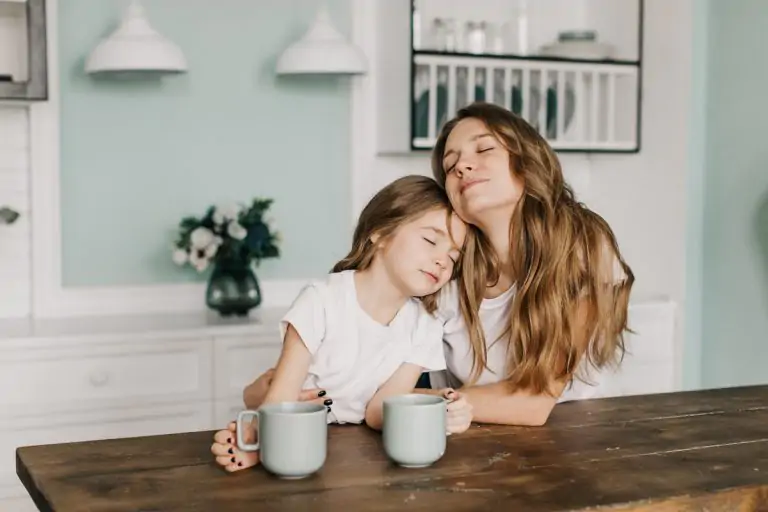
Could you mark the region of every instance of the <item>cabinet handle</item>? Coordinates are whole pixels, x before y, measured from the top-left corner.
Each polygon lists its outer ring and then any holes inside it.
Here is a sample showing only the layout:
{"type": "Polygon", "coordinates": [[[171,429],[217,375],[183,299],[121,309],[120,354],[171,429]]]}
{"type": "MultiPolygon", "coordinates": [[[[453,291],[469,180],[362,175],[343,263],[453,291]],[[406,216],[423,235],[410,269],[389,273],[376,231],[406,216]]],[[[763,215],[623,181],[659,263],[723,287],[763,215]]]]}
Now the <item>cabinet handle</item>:
{"type": "Polygon", "coordinates": [[[109,377],[108,373],[103,371],[98,372],[91,373],[90,380],[91,384],[96,387],[102,387],[108,383],[109,377]]]}

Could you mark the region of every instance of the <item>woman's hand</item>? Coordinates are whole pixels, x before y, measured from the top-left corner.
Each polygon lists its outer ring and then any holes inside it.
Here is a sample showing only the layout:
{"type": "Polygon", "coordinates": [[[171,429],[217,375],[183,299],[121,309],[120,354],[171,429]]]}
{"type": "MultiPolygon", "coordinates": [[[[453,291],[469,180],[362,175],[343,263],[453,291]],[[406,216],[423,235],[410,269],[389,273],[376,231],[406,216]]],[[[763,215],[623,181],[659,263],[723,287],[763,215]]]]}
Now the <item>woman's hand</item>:
{"type": "MultiPolygon", "coordinates": [[[[275,368],[270,368],[258,377],[244,389],[243,398],[246,408],[251,409],[256,409],[261,406],[266,396],[275,374],[275,368]]],[[[326,396],[325,390],[315,388],[311,389],[306,389],[301,391],[298,398],[299,401],[310,402],[329,406],[332,402],[329,403],[330,397],[326,396]]]]}
{"type": "Polygon", "coordinates": [[[463,394],[451,388],[439,389],[440,396],[450,401],[447,406],[446,429],[448,434],[461,433],[466,431],[471,424],[473,418],[472,409],[472,405],[468,402],[463,394]]]}
{"type": "MultiPolygon", "coordinates": [[[[242,451],[237,447],[236,440],[236,422],[231,422],[226,429],[216,432],[214,436],[214,441],[211,447],[211,451],[216,457],[216,463],[221,466],[228,472],[234,472],[254,466],[259,462],[259,452],[246,452],[242,451]]],[[[244,432],[243,436],[246,443],[253,443],[256,439],[257,433],[251,428],[244,432]]]]}

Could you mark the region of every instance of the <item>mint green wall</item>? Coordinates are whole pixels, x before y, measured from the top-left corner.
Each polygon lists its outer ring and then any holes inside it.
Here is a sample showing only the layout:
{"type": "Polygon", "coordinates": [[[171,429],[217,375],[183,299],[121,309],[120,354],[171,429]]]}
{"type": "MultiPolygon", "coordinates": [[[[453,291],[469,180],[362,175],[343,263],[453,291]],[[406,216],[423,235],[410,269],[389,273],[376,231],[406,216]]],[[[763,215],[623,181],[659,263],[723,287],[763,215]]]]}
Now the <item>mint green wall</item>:
{"type": "Polygon", "coordinates": [[[768,29],[768,2],[761,0],[716,1],[710,1],[707,73],[706,185],[705,194],[703,252],[703,345],[702,384],[707,387],[768,382],[768,143],[768,103],[765,98],[768,79],[768,59],[764,48],[768,29]]]}
{"type": "MultiPolygon", "coordinates": [[[[58,7],[61,92],[61,194],[63,253],[64,285],[134,285],[199,280],[192,269],[173,266],[170,249],[178,220],[187,214],[200,215],[212,203],[249,200],[256,195],[275,198],[273,214],[284,239],[282,259],[265,261],[259,271],[262,278],[299,278],[321,275],[344,253],[349,235],[349,81],[334,77],[294,78],[276,77],[272,71],[280,51],[304,32],[319,5],[315,0],[144,0],[152,24],[182,48],[189,62],[190,73],[153,82],[126,82],[96,80],[83,73],[84,59],[97,42],[115,26],[126,0],[67,0],[58,7]]],[[[338,27],[348,34],[350,23],[348,0],[330,1],[331,14],[338,27]]]]}

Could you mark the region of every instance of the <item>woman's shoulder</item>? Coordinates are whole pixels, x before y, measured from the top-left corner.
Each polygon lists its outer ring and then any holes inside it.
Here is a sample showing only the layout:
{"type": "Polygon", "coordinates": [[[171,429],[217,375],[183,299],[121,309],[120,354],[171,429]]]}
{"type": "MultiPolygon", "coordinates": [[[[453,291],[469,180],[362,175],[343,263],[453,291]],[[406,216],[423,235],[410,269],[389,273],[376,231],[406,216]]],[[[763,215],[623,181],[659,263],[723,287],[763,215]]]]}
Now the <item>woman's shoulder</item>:
{"type": "Polygon", "coordinates": [[[447,283],[438,294],[437,309],[434,315],[444,323],[460,314],[460,306],[458,280],[454,279],[447,283]]]}

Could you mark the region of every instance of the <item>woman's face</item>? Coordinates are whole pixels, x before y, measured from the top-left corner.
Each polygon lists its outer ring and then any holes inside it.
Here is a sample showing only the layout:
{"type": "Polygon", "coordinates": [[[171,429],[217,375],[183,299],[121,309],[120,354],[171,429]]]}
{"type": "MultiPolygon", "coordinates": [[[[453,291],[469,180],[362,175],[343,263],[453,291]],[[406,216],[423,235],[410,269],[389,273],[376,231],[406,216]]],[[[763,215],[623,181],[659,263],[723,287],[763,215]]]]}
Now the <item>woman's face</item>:
{"type": "Polygon", "coordinates": [[[515,207],[523,192],[523,181],[511,172],[509,152],[491,132],[481,120],[473,118],[468,118],[459,122],[448,136],[443,157],[443,167],[446,175],[445,188],[455,211],[467,222],[483,228],[494,218],[511,218],[515,207]]]}

